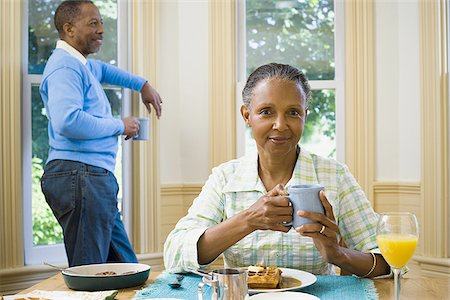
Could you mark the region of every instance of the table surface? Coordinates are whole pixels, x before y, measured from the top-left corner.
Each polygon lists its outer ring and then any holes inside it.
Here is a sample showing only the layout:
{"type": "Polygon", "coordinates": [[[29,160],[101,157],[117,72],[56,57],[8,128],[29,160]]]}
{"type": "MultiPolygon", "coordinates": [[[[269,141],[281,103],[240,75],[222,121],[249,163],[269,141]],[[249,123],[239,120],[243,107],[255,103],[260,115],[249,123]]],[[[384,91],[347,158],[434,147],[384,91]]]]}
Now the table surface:
{"type": "MultiPolygon", "coordinates": [[[[402,299],[450,299],[450,278],[432,277],[415,277],[412,275],[407,275],[401,282],[401,293],[402,299]]],[[[21,292],[20,295],[37,289],[41,290],[56,291],[70,291],[65,284],[61,274],[57,274],[21,292]]],[[[394,284],[393,279],[376,279],[374,282],[378,292],[380,300],[389,299],[394,299],[394,284]]],[[[130,299],[134,297],[135,291],[140,289],[140,287],[134,287],[120,290],[115,299],[130,299]]],[[[152,271],[147,281],[144,286],[145,286],[153,282],[157,276],[161,274],[161,271],[152,271]]]]}

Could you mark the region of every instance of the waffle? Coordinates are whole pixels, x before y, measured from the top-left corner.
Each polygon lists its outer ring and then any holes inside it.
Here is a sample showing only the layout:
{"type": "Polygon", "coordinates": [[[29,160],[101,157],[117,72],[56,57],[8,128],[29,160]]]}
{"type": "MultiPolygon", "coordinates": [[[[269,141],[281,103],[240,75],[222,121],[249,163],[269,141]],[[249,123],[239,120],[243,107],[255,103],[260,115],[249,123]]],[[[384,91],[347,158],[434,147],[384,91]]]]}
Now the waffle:
{"type": "Polygon", "coordinates": [[[268,266],[268,267],[257,264],[256,266],[261,268],[258,272],[251,270],[248,271],[248,288],[253,289],[259,289],[261,288],[272,289],[280,287],[282,281],[281,270],[275,266],[268,266]]]}

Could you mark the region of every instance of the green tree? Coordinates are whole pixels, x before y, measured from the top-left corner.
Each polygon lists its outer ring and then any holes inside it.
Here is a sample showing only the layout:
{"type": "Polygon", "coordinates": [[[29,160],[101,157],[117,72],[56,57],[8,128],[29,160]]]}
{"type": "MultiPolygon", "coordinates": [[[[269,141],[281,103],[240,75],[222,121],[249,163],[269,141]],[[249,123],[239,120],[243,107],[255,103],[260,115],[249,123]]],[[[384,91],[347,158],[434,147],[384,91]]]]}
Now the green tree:
{"type": "MultiPolygon", "coordinates": [[[[309,80],[331,80],[335,79],[334,60],[334,0],[290,0],[284,1],[262,0],[246,0],[246,34],[247,74],[253,72],[258,66],[272,62],[289,64],[295,66],[304,72],[309,80]]],[[[335,92],[330,90],[314,91],[302,140],[306,142],[318,131],[334,140],[335,126],[335,92]]]]}
{"type": "Polygon", "coordinates": [[[33,202],[32,206],[33,214],[33,243],[36,245],[42,245],[62,243],[63,240],[62,229],[57,222],[52,212],[47,204],[43,195],[40,189],[40,179],[43,173],[42,160],[36,157],[33,157],[32,162],[32,192],[33,202]]]}

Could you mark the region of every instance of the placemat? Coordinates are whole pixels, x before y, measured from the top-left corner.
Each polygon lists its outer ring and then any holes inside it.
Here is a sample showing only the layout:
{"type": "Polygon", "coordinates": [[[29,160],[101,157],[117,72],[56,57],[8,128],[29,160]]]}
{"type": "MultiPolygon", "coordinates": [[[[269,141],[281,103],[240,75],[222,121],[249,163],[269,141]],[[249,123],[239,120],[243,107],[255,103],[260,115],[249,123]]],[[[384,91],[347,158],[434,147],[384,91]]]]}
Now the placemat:
{"type": "MultiPolygon", "coordinates": [[[[142,299],[165,298],[172,298],[188,300],[197,300],[197,289],[198,285],[202,278],[202,277],[191,273],[183,274],[184,278],[180,281],[182,285],[180,288],[176,289],[171,288],[168,284],[174,282],[178,274],[172,274],[167,272],[163,272],[162,274],[157,277],[155,281],[146,287],[139,291],[137,291],[134,299],[142,299]]],[[[211,287],[210,287],[205,284],[203,288],[203,299],[211,299],[212,291],[211,287]]]]}
{"type": "MultiPolygon", "coordinates": [[[[363,278],[359,278],[352,276],[317,276],[317,280],[313,285],[300,289],[299,291],[317,296],[322,300],[347,299],[370,300],[378,300],[378,294],[372,280],[363,278]]],[[[188,300],[197,300],[197,285],[201,281],[201,277],[193,274],[187,274],[181,282],[182,286],[178,289],[172,289],[167,285],[175,280],[177,274],[171,274],[167,272],[163,272],[154,282],[143,289],[136,292],[135,299],[170,298],[174,298],[188,300]]],[[[210,299],[212,291],[210,287],[206,285],[203,288],[203,295],[204,299],[210,299]]]]}
{"type": "Polygon", "coordinates": [[[317,276],[317,281],[312,285],[301,289],[300,291],[314,295],[318,297],[322,300],[345,299],[378,300],[378,294],[372,279],[361,278],[350,276],[317,276]]]}

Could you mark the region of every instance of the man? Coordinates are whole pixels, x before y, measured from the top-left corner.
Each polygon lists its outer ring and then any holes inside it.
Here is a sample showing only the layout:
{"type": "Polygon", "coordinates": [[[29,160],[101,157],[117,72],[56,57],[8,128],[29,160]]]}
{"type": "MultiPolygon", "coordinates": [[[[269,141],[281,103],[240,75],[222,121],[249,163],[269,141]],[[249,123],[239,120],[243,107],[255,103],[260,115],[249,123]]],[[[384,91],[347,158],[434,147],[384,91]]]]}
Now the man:
{"type": "Polygon", "coordinates": [[[115,165],[118,145],[118,136],[124,135],[126,140],[138,134],[139,124],[135,117],[126,117],[121,120],[112,118],[111,107],[100,83],[116,85],[140,91],[143,103],[150,113],[152,105],[159,119],[161,112],[162,99],[145,79],[133,75],[108,64],[94,60],[87,60],[87,56],[100,50],[102,44],[103,30],[102,19],[97,7],[90,1],[64,1],[56,10],[54,20],[60,38],[45,67],[40,92],[47,111],[49,122],[48,128],[50,149],[41,184],[42,190],[48,203],[63,229],[65,246],[70,266],[109,262],[138,262],[125,231],[117,206],[118,184],[113,173],[115,165]]]}

